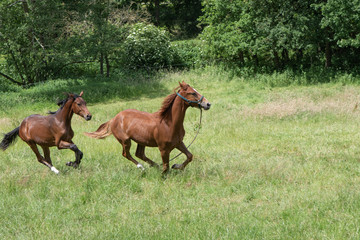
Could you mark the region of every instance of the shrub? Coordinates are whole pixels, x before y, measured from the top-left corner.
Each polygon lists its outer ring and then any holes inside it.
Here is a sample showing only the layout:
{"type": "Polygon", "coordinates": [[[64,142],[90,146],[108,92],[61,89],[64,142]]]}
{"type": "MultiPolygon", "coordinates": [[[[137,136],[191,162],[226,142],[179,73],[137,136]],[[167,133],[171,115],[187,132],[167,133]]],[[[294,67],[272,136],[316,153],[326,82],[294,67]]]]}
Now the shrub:
{"type": "Polygon", "coordinates": [[[201,40],[191,39],[193,40],[185,40],[173,42],[172,45],[175,51],[174,64],[175,67],[195,67],[199,66],[203,64],[203,45],[201,40]]]}
{"type": "Polygon", "coordinates": [[[124,43],[123,51],[123,59],[122,61],[124,65],[133,68],[139,68],[143,67],[150,68],[159,68],[171,66],[173,62],[174,56],[174,51],[171,46],[170,40],[167,32],[158,28],[153,25],[142,23],[136,23],[132,28],[124,43]]]}

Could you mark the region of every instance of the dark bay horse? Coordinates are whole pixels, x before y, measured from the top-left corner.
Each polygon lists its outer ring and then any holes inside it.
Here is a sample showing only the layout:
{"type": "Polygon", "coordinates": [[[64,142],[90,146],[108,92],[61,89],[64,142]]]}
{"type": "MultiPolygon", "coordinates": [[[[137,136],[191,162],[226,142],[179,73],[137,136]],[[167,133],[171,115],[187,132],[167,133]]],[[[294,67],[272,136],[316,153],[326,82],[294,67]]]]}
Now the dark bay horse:
{"type": "Polygon", "coordinates": [[[174,93],[166,97],[160,110],[154,113],[148,113],[132,109],[124,110],[117,114],[114,118],[103,124],[94,132],[85,134],[90,137],[101,139],[113,134],[123,147],[122,155],[137,165],[138,168],[144,169],[145,168],[130,155],[131,139],[137,143],[136,156],[152,166],[157,166],[157,164],[145,156],[145,147],[158,147],[160,151],[163,163],[163,174],[169,170],[169,154],[175,147],[187,156],[186,161],[181,164],[174,164],[171,168],[178,169],[184,169],[188,163],[192,161],[193,156],[187,149],[183,142],[185,132],[183,124],[186,111],[190,105],[192,107],[202,108],[208,110],[211,105],[205,97],[201,95],[194,89],[184,82],[181,82],[179,87],[175,89],[174,93]]]}
{"type": "Polygon", "coordinates": [[[20,126],[5,135],[0,145],[1,150],[6,150],[15,139],[18,136],[29,145],[35,154],[39,162],[47,166],[58,175],[59,172],[52,164],[49,147],[55,146],[59,149],[70,149],[75,152],[76,160],[73,162],[69,162],[65,165],[69,166],[78,167],[81,161],[83,154],[72,141],[74,133],[71,127],[71,120],[74,113],[82,117],[88,121],[92,117],[87,108],[86,103],[82,97],[83,93],[82,91],[79,95],[75,94],[67,94],[67,99],[58,102],[60,108],[55,112],[49,112],[50,115],[45,116],[37,115],[33,115],[29,116],[23,120],[20,126]],[[44,153],[44,158],[39,152],[37,145],[41,146],[44,153]]]}

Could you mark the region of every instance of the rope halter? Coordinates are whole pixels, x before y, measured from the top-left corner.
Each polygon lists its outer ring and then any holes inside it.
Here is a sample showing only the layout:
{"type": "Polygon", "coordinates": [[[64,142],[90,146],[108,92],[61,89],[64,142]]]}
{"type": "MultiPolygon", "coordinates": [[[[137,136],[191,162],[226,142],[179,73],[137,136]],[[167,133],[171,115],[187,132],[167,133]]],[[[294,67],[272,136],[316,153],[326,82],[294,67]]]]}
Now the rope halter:
{"type": "Polygon", "coordinates": [[[199,100],[195,101],[190,100],[186,98],[179,94],[179,92],[176,92],[177,95],[185,101],[191,106],[191,103],[195,103],[198,104],[199,108],[201,108],[201,104],[204,97],[203,94],[199,100]]]}

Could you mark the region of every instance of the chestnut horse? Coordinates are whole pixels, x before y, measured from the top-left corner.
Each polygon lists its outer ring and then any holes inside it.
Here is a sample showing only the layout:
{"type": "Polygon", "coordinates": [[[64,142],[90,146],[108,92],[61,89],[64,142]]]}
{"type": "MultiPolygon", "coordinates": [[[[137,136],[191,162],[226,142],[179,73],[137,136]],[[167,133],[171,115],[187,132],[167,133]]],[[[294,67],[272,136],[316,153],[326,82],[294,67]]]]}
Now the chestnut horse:
{"type": "Polygon", "coordinates": [[[186,161],[181,164],[174,164],[171,168],[178,169],[184,169],[188,163],[192,161],[193,156],[187,149],[183,142],[185,132],[183,124],[185,116],[185,113],[189,106],[193,107],[202,108],[208,110],[211,105],[205,97],[201,95],[194,89],[184,82],[181,82],[179,87],[174,90],[179,90],[166,97],[160,110],[154,113],[148,113],[132,109],[124,110],[117,114],[114,118],[103,124],[94,132],[85,134],[90,137],[101,139],[113,134],[123,147],[122,155],[126,158],[134,163],[139,168],[144,169],[143,165],[137,162],[130,154],[131,140],[137,142],[137,147],[135,155],[152,166],[158,165],[154,162],[145,156],[145,147],[158,147],[160,151],[163,163],[163,174],[169,170],[169,154],[175,147],[187,156],[186,161]]]}
{"type": "Polygon", "coordinates": [[[59,172],[52,164],[49,147],[55,146],[59,149],[70,149],[75,152],[76,161],[72,162],[69,162],[65,165],[77,168],[81,161],[83,154],[72,141],[74,133],[71,127],[71,120],[74,113],[84,118],[88,121],[92,117],[87,108],[86,103],[82,97],[83,93],[82,91],[79,95],[75,94],[67,94],[68,96],[66,100],[59,101],[58,105],[61,106],[56,112],[49,112],[50,115],[45,116],[37,115],[31,115],[24,119],[20,125],[20,126],[5,135],[0,145],[1,150],[6,150],[15,139],[18,136],[29,145],[35,154],[39,162],[47,166],[58,175],[59,172]],[[37,144],[41,146],[44,153],[44,158],[38,151],[37,144]]]}

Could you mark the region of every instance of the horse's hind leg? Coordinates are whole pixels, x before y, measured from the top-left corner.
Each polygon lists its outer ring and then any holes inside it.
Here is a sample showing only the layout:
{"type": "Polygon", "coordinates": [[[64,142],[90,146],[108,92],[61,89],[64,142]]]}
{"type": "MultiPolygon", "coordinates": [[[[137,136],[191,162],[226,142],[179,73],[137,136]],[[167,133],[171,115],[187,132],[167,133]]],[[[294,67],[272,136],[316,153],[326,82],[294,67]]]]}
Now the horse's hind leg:
{"type": "MultiPolygon", "coordinates": [[[[43,164],[51,169],[51,171],[55,172],[57,174],[60,172],[53,166],[52,165],[50,160],[50,163],[45,159],[40,154],[36,144],[32,142],[28,142],[28,144],[31,148],[35,154],[39,162],[43,164]]],[[[47,147],[48,153],[43,147],[45,156],[46,156],[47,153],[50,157],[49,149],[47,147]]]]}
{"type": "Polygon", "coordinates": [[[49,147],[43,146],[41,146],[43,150],[44,154],[45,161],[51,165],[52,165],[52,162],[50,156],[50,151],[49,147]]]}
{"type": "Polygon", "coordinates": [[[130,153],[131,143],[131,139],[126,139],[128,140],[123,141],[115,136],[120,143],[122,144],[123,150],[122,155],[129,160],[135,164],[139,168],[142,170],[144,170],[145,169],[142,164],[141,164],[134,159],[131,155],[130,153]]]}
{"type": "Polygon", "coordinates": [[[187,157],[186,161],[181,164],[175,164],[171,167],[174,169],[178,169],[183,170],[186,166],[188,163],[192,161],[193,156],[187,149],[184,143],[182,141],[179,146],[175,147],[179,150],[187,156],[187,157]]]}
{"type": "Polygon", "coordinates": [[[52,162],[50,156],[50,151],[49,147],[43,146],[41,146],[43,150],[44,154],[45,160],[51,167],[50,169],[56,173],[57,175],[59,172],[52,164],[52,162]]]}
{"type": "Polygon", "coordinates": [[[154,166],[158,167],[158,164],[157,164],[150,159],[146,157],[145,152],[145,146],[138,144],[137,147],[136,151],[135,156],[141,159],[149,164],[150,164],[151,167],[155,167],[154,166]]]}

